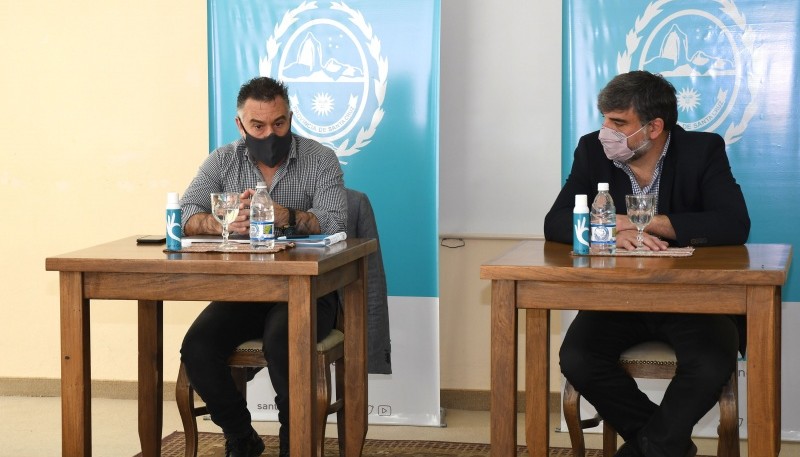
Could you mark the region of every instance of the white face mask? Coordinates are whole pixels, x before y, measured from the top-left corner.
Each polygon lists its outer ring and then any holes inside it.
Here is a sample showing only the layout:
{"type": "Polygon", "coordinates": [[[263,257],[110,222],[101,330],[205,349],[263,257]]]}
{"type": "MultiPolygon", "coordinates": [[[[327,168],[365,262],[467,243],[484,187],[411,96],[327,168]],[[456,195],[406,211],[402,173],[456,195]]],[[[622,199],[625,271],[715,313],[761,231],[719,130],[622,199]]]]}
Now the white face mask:
{"type": "Polygon", "coordinates": [[[636,153],[642,151],[650,146],[650,139],[646,138],[636,149],[631,150],[628,146],[627,140],[638,133],[647,126],[647,122],[638,130],[627,137],[623,133],[604,126],[600,130],[598,137],[602,145],[607,158],[611,160],[625,163],[634,157],[636,153]]]}

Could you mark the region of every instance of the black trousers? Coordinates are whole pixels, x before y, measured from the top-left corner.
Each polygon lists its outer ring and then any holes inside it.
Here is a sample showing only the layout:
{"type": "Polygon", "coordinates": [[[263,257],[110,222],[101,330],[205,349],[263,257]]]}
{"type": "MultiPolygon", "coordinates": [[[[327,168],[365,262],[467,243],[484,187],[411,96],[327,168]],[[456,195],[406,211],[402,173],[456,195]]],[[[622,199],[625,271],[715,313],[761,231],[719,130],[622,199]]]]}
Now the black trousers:
{"type": "MultiPolygon", "coordinates": [[[[268,365],[269,376],[276,394],[275,400],[281,425],[281,437],[288,438],[289,408],[288,303],[211,302],[194,321],[184,338],[181,349],[181,358],[192,386],[205,402],[213,422],[222,428],[226,435],[241,436],[251,431],[251,417],[246,405],[246,401],[236,388],[226,360],[238,345],[248,340],[263,338],[263,349],[268,365]]],[[[338,307],[338,295],[334,292],[317,299],[317,340],[323,340],[335,326],[338,307]]]]}
{"type": "Polygon", "coordinates": [[[647,457],[683,457],[688,449],[693,427],[717,402],[722,389],[736,368],[738,348],[738,332],[732,316],[718,315],[581,311],[569,327],[560,351],[561,371],[581,395],[595,407],[603,419],[609,422],[627,442],[634,439],[647,457]],[[675,376],[669,384],[660,406],[653,403],[637,386],[635,382],[618,364],[620,354],[633,345],[652,340],[662,341],[673,347],[678,362],[675,376]]]}

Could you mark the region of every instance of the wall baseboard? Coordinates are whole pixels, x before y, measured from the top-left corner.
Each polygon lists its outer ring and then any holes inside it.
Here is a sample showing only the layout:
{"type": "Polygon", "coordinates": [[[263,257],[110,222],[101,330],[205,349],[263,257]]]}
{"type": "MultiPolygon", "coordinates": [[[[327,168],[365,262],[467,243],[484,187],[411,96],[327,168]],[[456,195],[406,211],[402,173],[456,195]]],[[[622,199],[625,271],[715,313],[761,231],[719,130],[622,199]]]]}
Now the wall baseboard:
{"type": "MultiPolygon", "coordinates": [[[[475,411],[490,411],[490,390],[484,390],[442,389],[440,392],[440,407],[447,409],[470,410],[475,411]]],[[[550,411],[561,411],[561,397],[560,392],[551,391],[549,394],[549,407],[550,411]]],[[[526,404],[524,392],[517,392],[516,401],[517,413],[524,413],[526,404]]]]}
{"type": "MultiPolygon", "coordinates": [[[[0,378],[0,396],[45,397],[60,397],[61,384],[60,379],[45,378],[0,378]]],[[[440,394],[440,407],[447,409],[467,410],[476,411],[488,411],[490,404],[490,390],[441,389],[440,394]]],[[[133,400],[137,399],[137,381],[114,381],[92,380],[92,397],[100,398],[133,400]]],[[[175,381],[163,381],[163,398],[167,400],[173,400],[175,391],[175,381]]],[[[549,392],[550,411],[560,410],[560,404],[561,400],[559,392],[549,392]]],[[[525,399],[522,392],[518,392],[517,399],[517,412],[525,412],[525,399]]]]}
{"type": "MultiPolygon", "coordinates": [[[[45,397],[58,397],[61,393],[61,380],[50,378],[0,378],[0,396],[45,397]]],[[[92,398],[101,398],[134,400],[138,398],[138,382],[132,381],[91,380],[92,398]]],[[[175,381],[163,381],[163,398],[173,400],[175,396],[175,381]]]]}

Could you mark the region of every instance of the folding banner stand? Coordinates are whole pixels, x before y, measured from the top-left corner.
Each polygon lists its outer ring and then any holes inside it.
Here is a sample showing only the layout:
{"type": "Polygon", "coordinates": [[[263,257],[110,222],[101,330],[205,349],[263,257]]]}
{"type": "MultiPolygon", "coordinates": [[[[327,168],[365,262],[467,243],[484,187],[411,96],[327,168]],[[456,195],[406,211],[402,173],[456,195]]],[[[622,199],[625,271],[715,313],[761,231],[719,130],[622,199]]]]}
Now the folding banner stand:
{"type": "MultiPolygon", "coordinates": [[[[392,375],[369,375],[369,422],[440,426],[442,421],[439,395],[438,200],[439,0],[409,0],[401,2],[269,0],[208,0],[210,123],[210,150],[234,140],[239,136],[234,123],[236,96],[242,83],[256,76],[268,76],[284,81],[289,89],[293,132],[316,140],[335,150],[344,171],[346,187],[367,193],[376,215],[389,293],[392,375]],[[414,226],[413,243],[409,238],[409,225],[414,226]],[[412,217],[426,224],[413,224],[412,217]]],[[[274,394],[264,369],[248,386],[248,403],[254,419],[275,420],[274,394]]]]}

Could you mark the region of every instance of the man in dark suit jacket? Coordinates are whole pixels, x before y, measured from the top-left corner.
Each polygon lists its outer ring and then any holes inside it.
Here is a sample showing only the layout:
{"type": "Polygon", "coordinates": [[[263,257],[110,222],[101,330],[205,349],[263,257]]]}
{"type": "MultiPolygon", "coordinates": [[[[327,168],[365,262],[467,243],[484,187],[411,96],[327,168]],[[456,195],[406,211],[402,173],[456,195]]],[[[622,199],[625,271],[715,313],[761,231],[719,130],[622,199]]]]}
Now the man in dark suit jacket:
{"type": "MultiPolygon", "coordinates": [[[[617,210],[617,249],[635,249],[637,231],[626,215],[625,194],[656,194],[658,203],[657,214],[647,227],[643,244],[649,250],[663,250],[670,246],[702,246],[743,244],[749,235],[750,221],[743,195],[731,172],[723,139],[717,134],[686,131],[677,124],[677,101],[674,87],[661,76],[641,70],[616,76],[598,96],[598,107],[604,118],[602,130],[582,136],[576,149],[571,173],[546,218],[544,228],[546,240],[572,243],[572,214],[575,194],[587,194],[591,202],[600,182],[607,182],[617,210]]],[[[625,443],[615,457],[681,457],[697,453],[691,438],[692,428],[715,404],[723,387],[736,367],[737,350],[744,352],[744,326],[732,316],[719,315],[582,311],[570,325],[560,352],[561,370],[570,382],[624,438],[625,443]],[[650,340],[660,340],[672,346],[678,360],[678,369],[660,405],[653,404],[618,365],[619,355],[631,346],[650,340]]]]}

